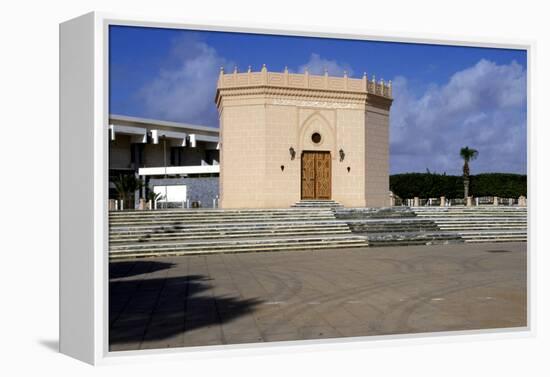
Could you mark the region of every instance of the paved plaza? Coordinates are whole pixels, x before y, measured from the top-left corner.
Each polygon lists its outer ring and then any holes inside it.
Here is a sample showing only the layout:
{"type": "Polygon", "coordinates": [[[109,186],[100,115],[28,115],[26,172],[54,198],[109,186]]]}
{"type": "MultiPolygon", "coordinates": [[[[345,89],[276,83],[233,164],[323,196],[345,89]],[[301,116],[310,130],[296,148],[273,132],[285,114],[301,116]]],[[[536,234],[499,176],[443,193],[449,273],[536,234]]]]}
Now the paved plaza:
{"type": "Polygon", "coordinates": [[[452,245],[367,248],[333,250],[221,254],[136,259],[110,262],[110,351],[297,340],[327,338],[527,326],[527,262],[526,243],[513,243],[459,244],[452,245]]]}

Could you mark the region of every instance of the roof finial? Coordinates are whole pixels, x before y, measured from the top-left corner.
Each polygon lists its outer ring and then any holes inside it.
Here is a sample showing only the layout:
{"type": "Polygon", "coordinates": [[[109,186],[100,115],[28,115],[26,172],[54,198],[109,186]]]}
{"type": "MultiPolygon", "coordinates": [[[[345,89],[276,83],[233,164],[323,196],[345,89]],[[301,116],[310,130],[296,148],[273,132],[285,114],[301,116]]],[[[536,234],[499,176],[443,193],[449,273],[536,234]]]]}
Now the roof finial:
{"type": "Polygon", "coordinates": [[[248,68],[248,73],[252,72],[251,71],[251,65],[249,65],[248,68]]]}
{"type": "Polygon", "coordinates": [[[327,76],[328,76],[328,69],[325,65],[324,70],[324,75],[327,76]]]}
{"type": "Polygon", "coordinates": [[[262,66],[261,72],[262,71],[263,72],[267,71],[266,65],[265,62],[262,66]]]}
{"type": "Polygon", "coordinates": [[[347,70],[344,70],[343,74],[345,78],[346,76],[347,78],[347,70]]]}
{"type": "Polygon", "coordinates": [[[236,74],[238,72],[238,68],[236,64],[234,67],[234,71],[232,71],[236,74]]]}

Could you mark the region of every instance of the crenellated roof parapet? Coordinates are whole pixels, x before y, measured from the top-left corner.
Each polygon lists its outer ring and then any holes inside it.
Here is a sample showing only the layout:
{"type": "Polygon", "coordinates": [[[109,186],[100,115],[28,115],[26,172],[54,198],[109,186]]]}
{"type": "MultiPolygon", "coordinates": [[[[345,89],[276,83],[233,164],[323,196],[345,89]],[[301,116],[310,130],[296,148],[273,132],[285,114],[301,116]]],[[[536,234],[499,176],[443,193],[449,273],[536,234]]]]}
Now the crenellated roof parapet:
{"type": "Polygon", "coordinates": [[[369,80],[365,72],[361,79],[348,77],[345,71],[343,76],[329,76],[327,71],[322,75],[316,75],[310,74],[307,70],[303,73],[290,73],[287,68],[282,72],[269,72],[264,64],[259,72],[253,72],[249,66],[247,72],[238,72],[236,66],[233,72],[226,73],[221,67],[217,85],[218,91],[227,89],[263,87],[266,88],[278,88],[304,90],[329,91],[334,93],[363,94],[380,97],[391,101],[392,97],[392,86],[391,81],[387,82],[383,80],[376,81],[374,74],[369,80]]]}

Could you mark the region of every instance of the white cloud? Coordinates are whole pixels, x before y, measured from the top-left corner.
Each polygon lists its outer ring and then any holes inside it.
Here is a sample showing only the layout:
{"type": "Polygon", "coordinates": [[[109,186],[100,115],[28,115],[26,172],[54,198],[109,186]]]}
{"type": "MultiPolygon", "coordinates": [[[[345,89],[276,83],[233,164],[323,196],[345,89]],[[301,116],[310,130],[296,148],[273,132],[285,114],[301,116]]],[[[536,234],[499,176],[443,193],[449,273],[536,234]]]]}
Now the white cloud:
{"type": "Polygon", "coordinates": [[[459,151],[461,147],[468,146],[479,150],[479,158],[472,163],[472,173],[485,172],[526,172],[526,73],[522,66],[514,62],[503,66],[486,60],[480,60],[477,64],[453,75],[448,82],[440,86],[432,85],[420,95],[415,95],[407,79],[400,76],[393,79],[393,93],[395,98],[390,117],[391,163],[392,172],[423,171],[427,169],[441,173],[460,174],[461,166],[459,151]]]}
{"type": "Polygon", "coordinates": [[[167,62],[171,63],[169,67],[162,68],[154,79],[143,86],[139,94],[144,104],[146,114],[150,117],[213,126],[218,126],[218,119],[217,110],[214,101],[217,81],[221,65],[227,68],[234,66],[231,62],[219,55],[216,50],[193,35],[188,35],[183,38],[175,40],[167,62]]]}
{"type": "Polygon", "coordinates": [[[321,58],[320,54],[312,53],[308,62],[298,67],[298,72],[301,73],[305,72],[306,67],[309,73],[319,75],[324,74],[326,68],[329,75],[336,76],[343,76],[345,70],[349,76],[353,76],[353,71],[349,65],[345,63],[338,63],[338,61],[321,58]]]}

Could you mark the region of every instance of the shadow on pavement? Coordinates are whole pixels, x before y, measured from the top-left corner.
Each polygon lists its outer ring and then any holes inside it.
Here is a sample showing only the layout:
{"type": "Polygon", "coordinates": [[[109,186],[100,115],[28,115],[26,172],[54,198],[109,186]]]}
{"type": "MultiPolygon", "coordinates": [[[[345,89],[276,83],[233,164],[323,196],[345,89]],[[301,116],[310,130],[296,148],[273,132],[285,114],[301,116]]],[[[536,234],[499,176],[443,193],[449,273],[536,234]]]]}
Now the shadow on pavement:
{"type": "Polygon", "coordinates": [[[262,301],[255,299],[241,299],[237,297],[225,296],[215,296],[208,282],[210,278],[200,275],[187,275],[187,276],[163,278],[110,281],[109,306],[109,345],[115,345],[128,344],[128,349],[137,349],[143,340],[152,341],[175,336],[198,328],[221,324],[251,312],[262,301]]]}
{"type": "Polygon", "coordinates": [[[109,263],[109,278],[114,279],[127,277],[134,276],[146,273],[154,272],[171,268],[175,265],[171,263],[152,261],[118,261],[120,262],[109,263]]]}

